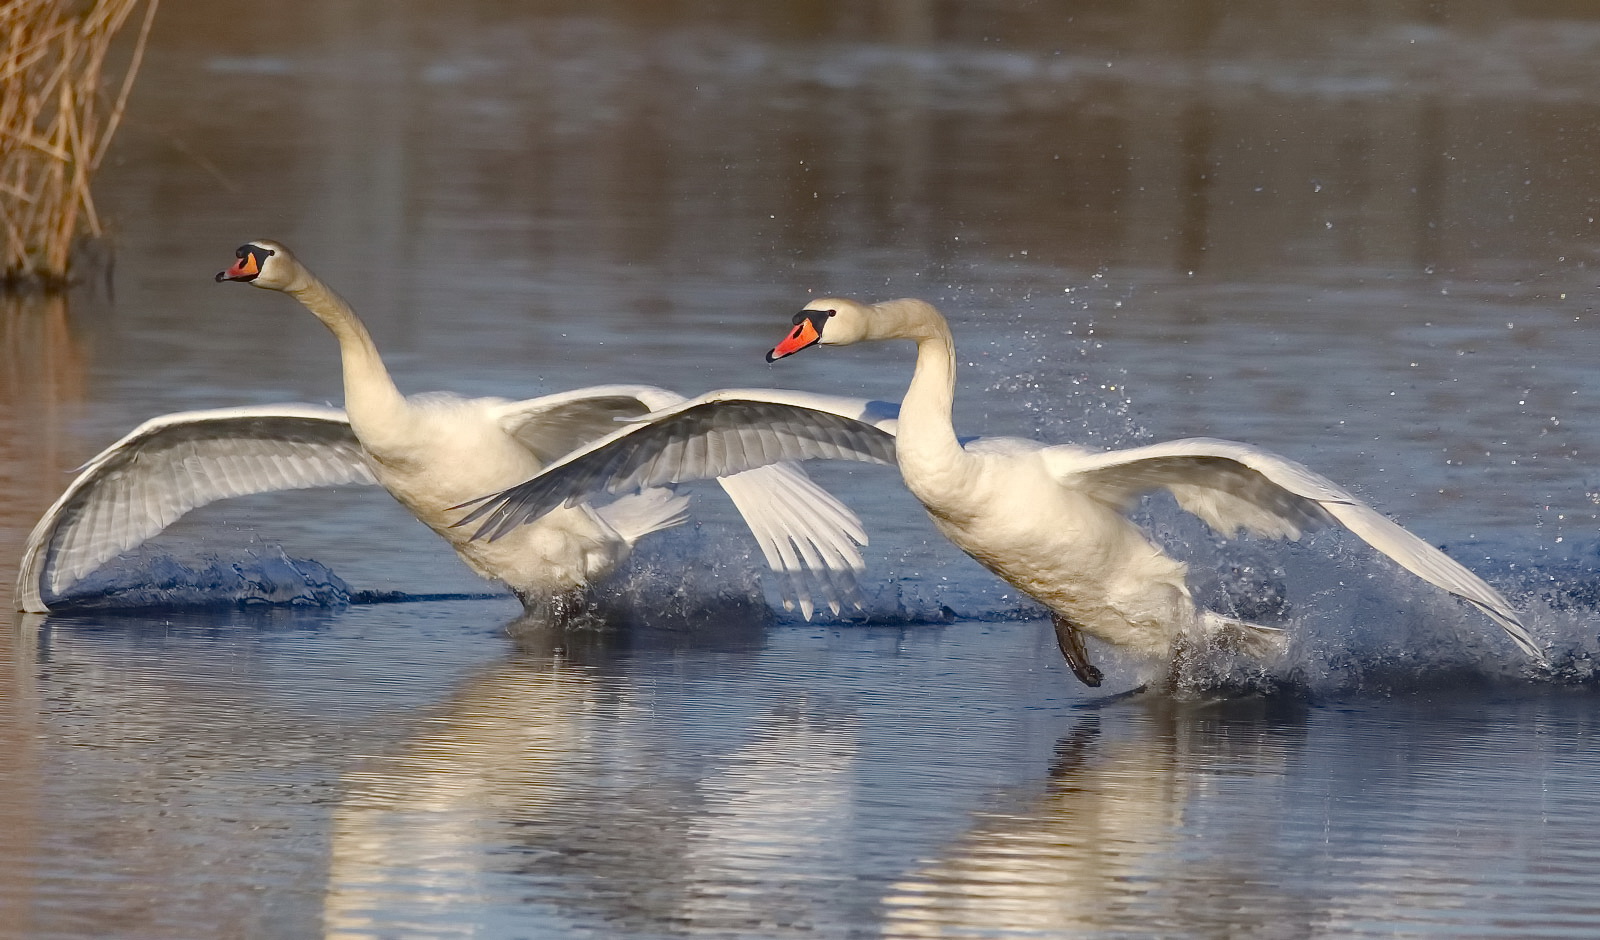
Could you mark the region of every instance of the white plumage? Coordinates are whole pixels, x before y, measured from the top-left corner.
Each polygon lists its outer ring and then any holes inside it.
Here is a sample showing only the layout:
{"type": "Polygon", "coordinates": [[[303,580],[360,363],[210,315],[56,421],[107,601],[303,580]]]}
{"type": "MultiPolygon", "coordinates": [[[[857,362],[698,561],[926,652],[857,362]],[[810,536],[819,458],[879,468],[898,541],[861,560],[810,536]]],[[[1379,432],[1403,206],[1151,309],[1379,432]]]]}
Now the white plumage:
{"type": "Polygon", "coordinates": [[[1090,664],[1079,633],[1169,663],[1184,642],[1225,642],[1263,656],[1282,645],[1281,631],[1234,621],[1194,605],[1182,563],[1166,555],[1125,514],[1141,495],[1160,488],[1172,492],[1180,506],[1225,535],[1244,530],[1262,536],[1297,538],[1305,531],[1337,521],[1415,575],[1471,603],[1492,618],[1521,649],[1542,662],[1543,654],[1504,597],[1477,576],[1326,479],[1297,463],[1245,444],[1207,439],[1182,440],[1110,452],[1006,438],[957,439],[952,422],[955,371],[953,338],[942,315],[928,303],[908,299],[868,305],[840,298],[809,302],[769,361],[811,346],[904,338],[917,344],[917,367],[897,417],[891,405],[800,393],[742,390],[719,392],[673,406],[571,453],[538,476],[485,500],[466,521],[482,519],[480,534],[498,538],[549,508],[624,487],[734,472],[774,460],[833,458],[885,461],[890,435],[903,479],[943,534],[983,565],[1051,610],[1063,653],[1084,682],[1098,684],[1101,674],[1090,664]],[[716,439],[716,449],[702,454],[697,437],[716,439]]]}
{"type": "MultiPolygon", "coordinates": [[[[584,590],[611,573],[643,535],[683,522],[687,499],[666,489],[634,487],[604,506],[585,501],[561,508],[499,543],[473,542],[454,523],[464,500],[527,478],[575,446],[616,429],[617,419],[637,417],[682,401],[682,396],[650,385],[601,385],[519,402],[435,393],[403,397],[394,386],[369,335],[348,305],[278,244],[261,240],[239,248],[237,264],[217,277],[290,293],[326,324],[340,342],[347,410],[300,404],[174,413],[148,421],[92,459],[36,526],[25,549],[16,594],[19,609],[43,612],[77,581],[108,560],[153,536],[186,512],[220,499],[269,491],[356,483],[381,485],[419,519],[448,541],[473,571],[504,583],[529,604],[584,590]]],[[[834,609],[855,597],[865,533],[855,515],[793,465],[777,464],[727,476],[719,482],[749,525],[770,565],[784,577],[784,602],[812,616],[815,596],[834,609]]]]}
{"type": "Polygon", "coordinates": [[[42,612],[48,608],[44,597],[54,597],[115,556],[140,544],[193,509],[224,498],[269,491],[376,482],[341,410],[307,404],[217,409],[170,414],[147,421],[91,459],[34,528],[24,550],[15,599],[20,610],[42,612]]]}

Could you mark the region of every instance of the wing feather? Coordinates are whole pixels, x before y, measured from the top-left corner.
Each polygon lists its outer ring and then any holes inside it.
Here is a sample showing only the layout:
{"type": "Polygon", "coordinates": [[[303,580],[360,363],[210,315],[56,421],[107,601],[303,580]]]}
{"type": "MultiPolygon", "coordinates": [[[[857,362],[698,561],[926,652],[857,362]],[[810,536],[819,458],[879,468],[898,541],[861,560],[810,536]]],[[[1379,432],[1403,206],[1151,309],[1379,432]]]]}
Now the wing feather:
{"type": "Polygon", "coordinates": [[[655,386],[614,384],[588,387],[528,400],[504,403],[495,415],[507,432],[516,438],[544,463],[552,462],[581,446],[614,430],[618,419],[636,418],[682,401],[684,396],[655,386]]]}
{"type": "Polygon", "coordinates": [[[675,404],[617,430],[559,460],[536,477],[486,498],[458,524],[482,521],[474,537],[494,539],[560,505],[647,486],[725,476],[779,460],[830,458],[892,463],[895,406],[881,402],[771,390],[730,390],[675,404]],[[751,440],[740,432],[751,427],[769,429],[770,436],[760,438],[765,447],[744,446],[751,440]],[[660,460],[674,442],[682,442],[682,451],[674,462],[660,460]],[[706,438],[718,438],[717,450],[712,452],[706,438]]]}
{"type": "Polygon", "coordinates": [[[1401,566],[1421,578],[1471,603],[1498,624],[1525,653],[1542,663],[1549,660],[1505,599],[1487,583],[1441,551],[1365,504],[1353,502],[1346,504],[1331,504],[1327,509],[1348,529],[1401,566]]]}
{"type": "Polygon", "coordinates": [[[770,568],[784,575],[790,592],[784,598],[786,608],[797,601],[806,619],[810,620],[814,609],[813,597],[819,597],[837,614],[844,602],[860,607],[860,596],[855,577],[865,566],[857,545],[866,544],[866,534],[858,519],[832,495],[825,491],[793,464],[779,463],[719,478],[720,483],[756,537],[770,568]]]}
{"type": "Polygon", "coordinates": [[[275,490],[376,482],[342,410],[309,405],[282,405],[174,413],[149,420],[91,459],[33,530],[25,548],[15,597],[19,608],[40,613],[75,582],[114,556],[144,542],[190,510],[227,497],[275,490]]]}
{"type": "MultiPolygon", "coordinates": [[[[673,392],[648,386],[596,386],[503,406],[501,422],[544,461],[565,464],[568,454],[603,436],[614,445],[589,457],[582,471],[587,478],[606,481],[603,493],[616,494],[696,479],[718,478],[758,542],[769,566],[785,577],[785,606],[799,605],[809,620],[817,596],[837,613],[842,602],[860,603],[854,574],[864,567],[858,547],[867,537],[856,515],[796,467],[769,466],[791,458],[779,435],[750,420],[759,407],[743,414],[728,410],[706,411],[695,428],[640,434],[636,426],[618,429],[617,418],[657,417],[692,404],[673,392]]],[[[893,405],[810,395],[809,401],[882,422],[893,420],[893,405]]],[[[812,456],[844,456],[851,431],[825,427],[812,456]]],[[[545,509],[516,520],[501,518],[480,528],[479,535],[496,538],[545,509]]],[[[549,506],[580,504],[602,494],[601,490],[555,494],[549,506]]],[[[892,453],[880,445],[876,453],[892,453]]]]}
{"type": "Polygon", "coordinates": [[[781,454],[781,444],[776,434],[771,428],[765,427],[753,427],[752,458],[764,464],[770,462],[776,462],[781,454]]]}
{"type": "Polygon", "coordinates": [[[1050,447],[1039,452],[1049,472],[1061,485],[1077,488],[1124,509],[1142,493],[1161,488],[1171,491],[1182,506],[1222,533],[1231,534],[1241,528],[1262,535],[1297,538],[1301,532],[1336,521],[1414,575],[1473,604],[1494,620],[1523,651],[1543,662],[1546,657],[1505,598],[1490,585],[1444,553],[1381,514],[1338,485],[1294,461],[1248,445],[1212,439],[1196,438],[1097,454],[1070,446],[1050,447]]]}

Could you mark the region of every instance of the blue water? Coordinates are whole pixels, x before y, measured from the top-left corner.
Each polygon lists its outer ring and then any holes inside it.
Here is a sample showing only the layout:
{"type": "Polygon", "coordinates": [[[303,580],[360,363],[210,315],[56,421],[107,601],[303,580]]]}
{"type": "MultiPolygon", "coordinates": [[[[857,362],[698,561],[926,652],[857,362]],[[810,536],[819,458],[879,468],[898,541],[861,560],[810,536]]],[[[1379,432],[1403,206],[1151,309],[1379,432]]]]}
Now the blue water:
{"type": "Polygon", "coordinates": [[[910,377],[906,348],[826,350],[768,367],[760,357],[811,295],[926,296],[948,312],[960,346],[959,429],[1112,447],[1201,434],[1253,442],[1322,471],[1481,574],[1513,600],[1554,661],[1536,669],[1488,621],[1331,530],[1293,544],[1219,540],[1158,497],[1136,517],[1192,570],[1208,605],[1283,622],[1295,639],[1278,675],[1229,669],[1209,688],[1104,701],[1140,680],[1136,666],[1104,653],[1108,684],[1096,693],[1072,680],[1037,609],[942,541],[886,468],[814,467],[870,529],[864,610],[808,623],[782,610],[754,546],[714,488],[694,494],[694,524],[653,538],[611,588],[606,630],[544,632],[382,493],[370,488],[255,497],[207,506],[85,587],[109,608],[18,619],[0,647],[0,934],[34,937],[654,937],[1591,936],[1600,930],[1600,864],[1586,825],[1600,772],[1591,742],[1600,636],[1600,385],[1593,378],[1600,24],[1584,4],[1429,11],[1286,6],[1269,15],[1194,2],[1155,11],[879,4],[595,8],[283,3],[245,25],[191,0],[167,0],[127,122],[96,185],[98,211],[114,223],[115,271],[60,302],[6,300],[0,316],[0,583],[9,586],[27,530],[84,459],[150,415],[196,407],[341,398],[333,340],[286,297],[210,281],[245,238],[281,238],[355,303],[402,388],[518,397],[619,380],[678,389],[776,385],[892,400],[910,377]]]}
{"type": "Polygon", "coordinates": [[[38,880],[25,896],[43,932],[92,933],[113,922],[124,936],[484,933],[511,936],[656,936],[663,929],[713,935],[1157,932],[1562,935],[1584,932],[1597,913],[1588,888],[1596,854],[1582,824],[1595,772],[1592,691],[1479,685],[1312,701],[1293,696],[1181,703],[1149,698],[1089,709],[1055,656],[1049,627],[1036,621],[887,627],[774,625],[691,635],[649,629],[519,650],[499,632],[510,605],[471,601],[317,614],[309,611],[51,622],[38,648],[35,744],[4,772],[11,794],[49,785],[31,826],[8,840],[38,880]]]}

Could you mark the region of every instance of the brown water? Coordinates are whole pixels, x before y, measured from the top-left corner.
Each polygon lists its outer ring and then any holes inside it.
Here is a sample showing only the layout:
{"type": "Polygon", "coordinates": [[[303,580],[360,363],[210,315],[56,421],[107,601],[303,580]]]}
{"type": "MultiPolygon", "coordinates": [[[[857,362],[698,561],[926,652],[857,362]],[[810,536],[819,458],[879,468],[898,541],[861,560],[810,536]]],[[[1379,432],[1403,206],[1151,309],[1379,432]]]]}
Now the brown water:
{"type": "MultiPolygon", "coordinates": [[[[1283,578],[1295,618],[1294,670],[1311,698],[1086,709],[1043,624],[1006,589],[941,541],[891,477],[871,468],[818,468],[873,532],[866,621],[818,624],[696,605],[702,587],[742,589],[760,566],[710,497],[704,530],[668,533],[629,574],[634,626],[556,648],[507,640],[516,605],[503,598],[290,611],[22,618],[0,646],[0,934],[43,937],[398,936],[1588,936],[1600,929],[1599,864],[1585,825],[1599,766],[1592,746],[1600,387],[1590,376],[1600,193],[1600,15],[1579,3],[1336,4],[530,3],[283,3],[248,9],[166,0],[128,120],[97,190],[115,232],[114,272],[63,301],[10,300],[0,313],[0,601],[29,527],[82,460],[143,419],[169,410],[340,397],[333,342],[285,298],[210,281],[245,238],[282,239],[355,303],[403,387],[520,397],[606,381],[648,382],[682,390],[774,385],[895,399],[910,373],[903,349],[856,349],[768,367],[760,358],[809,294],[924,295],[949,312],[961,346],[961,427],[1110,445],[1202,434],[1248,440],[1303,461],[1348,486],[1506,589],[1562,661],[1564,681],[1526,681],[1524,663],[1479,617],[1418,588],[1340,536],[1220,547],[1158,500],[1144,518],[1200,569],[1239,564],[1283,578]]],[[[378,493],[333,491],[254,498],[201,510],[162,539],[163,550],[250,563],[275,548],[324,563],[355,587],[417,594],[484,591],[441,544],[378,493]]]]}

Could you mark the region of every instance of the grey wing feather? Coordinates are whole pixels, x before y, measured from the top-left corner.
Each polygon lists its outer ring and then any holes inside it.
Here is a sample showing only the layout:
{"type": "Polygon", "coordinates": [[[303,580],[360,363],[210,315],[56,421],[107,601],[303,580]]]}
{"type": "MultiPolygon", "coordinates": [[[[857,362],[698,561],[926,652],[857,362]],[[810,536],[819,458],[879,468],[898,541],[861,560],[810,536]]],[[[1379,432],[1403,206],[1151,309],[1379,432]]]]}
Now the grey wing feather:
{"type": "Polygon", "coordinates": [[[683,401],[683,396],[654,386],[615,384],[588,387],[528,400],[504,403],[497,416],[503,428],[531,451],[544,463],[556,461],[577,448],[615,430],[617,420],[636,418],[683,401]]]}
{"type": "Polygon", "coordinates": [[[25,548],[15,596],[18,609],[41,612],[72,584],[113,557],[145,541],[193,509],[232,496],[291,489],[376,482],[343,411],[309,404],[207,410],[166,415],[147,421],[89,461],[33,529],[25,548]]]}
{"type": "Polygon", "coordinates": [[[774,462],[813,459],[846,459],[888,464],[894,461],[893,434],[896,405],[800,393],[738,390],[711,394],[664,409],[573,452],[530,480],[487,497],[457,525],[483,520],[474,537],[495,539],[561,505],[645,487],[732,475],[774,462]],[[678,455],[674,461],[661,459],[669,453],[678,455]]]}
{"type": "Polygon", "coordinates": [[[1213,439],[1195,438],[1109,452],[1092,452],[1068,445],[1046,448],[1041,454],[1051,475],[1064,485],[1081,490],[1116,507],[1127,509],[1140,495],[1160,488],[1172,492],[1182,508],[1196,515],[1219,532],[1230,536],[1242,528],[1260,536],[1297,538],[1301,533],[1333,522],[1324,504],[1355,501],[1355,496],[1299,464],[1247,445],[1213,439]]]}
{"type": "Polygon", "coordinates": [[[1430,544],[1382,515],[1333,482],[1289,459],[1237,442],[1197,438],[1096,454],[1071,446],[1052,447],[1040,452],[1051,475],[1065,486],[1079,487],[1107,501],[1124,506],[1141,493],[1162,487],[1172,492],[1181,506],[1226,535],[1242,527],[1257,534],[1295,538],[1303,531],[1337,521],[1414,575],[1475,605],[1497,623],[1520,648],[1539,661],[1546,661],[1543,653],[1504,597],[1486,582],[1430,544]]]}
{"type": "MultiPolygon", "coordinates": [[[[638,463],[609,492],[618,493],[647,486],[629,481],[660,478],[688,479],[674,468],[693,465],[729,463],[728,448],[745,451],[754,469],[717,478],[757,540],[770,568],[785,576],[784,606],[799,606],[808,620],[812,616],[816,596],[837,613],[843,602],[861,606],[855,574],[865,566],[857,546],[866,543],[866,533],[854,513],[812,481],[797,465],[767,466],[783,459],[782,447],[771,446],[772,431],[762,428],[735,428],[727,433],[739,440],[731,445],[717,437],[671,437],[653,454],[630,442],[623,463],[638,463]]],[[[644,385],[603,385],[502,405],[501,424],[546,463],[557,461],[594,440],[618,431],[617,420],[636,419],[683,404],[687,399],[669,390],[644,385]]],[[[865,411],[865,403],[851,402],[850,407],[865,411]]]]}

